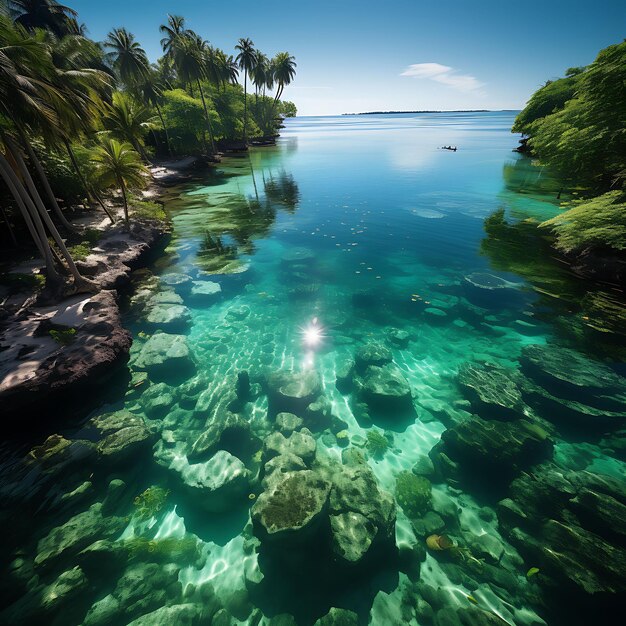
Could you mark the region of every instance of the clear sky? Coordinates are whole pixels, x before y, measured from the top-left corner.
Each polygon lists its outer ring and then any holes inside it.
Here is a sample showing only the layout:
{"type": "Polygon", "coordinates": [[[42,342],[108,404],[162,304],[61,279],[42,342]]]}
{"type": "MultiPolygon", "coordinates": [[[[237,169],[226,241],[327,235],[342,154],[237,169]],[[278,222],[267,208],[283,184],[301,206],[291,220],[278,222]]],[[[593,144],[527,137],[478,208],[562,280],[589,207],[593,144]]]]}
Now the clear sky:
{"type": "Polygon", "coordinates": [[[159,26],[170,12],[185,16],[188,25],[210,42],[232,53],[238,37],[251,37],[257,48],[269,55],[285,50],[294,55],[298,64],[295,83],[286,89],[283,97],[294,101],[301,115],[320,115],[376,110],[471,109],[521,109],[531,93],[547,79],[561,76],[566,68],[591,63],[600,49],[626,38],[626,1],[622,0],[386,0],[318,0],[307,2],[292,0],[67,0],[62,2],[78,10],[92,37],[101,40],[112,27],[124,26],[134,33],[153,61],[161,54],[159,26]]]}

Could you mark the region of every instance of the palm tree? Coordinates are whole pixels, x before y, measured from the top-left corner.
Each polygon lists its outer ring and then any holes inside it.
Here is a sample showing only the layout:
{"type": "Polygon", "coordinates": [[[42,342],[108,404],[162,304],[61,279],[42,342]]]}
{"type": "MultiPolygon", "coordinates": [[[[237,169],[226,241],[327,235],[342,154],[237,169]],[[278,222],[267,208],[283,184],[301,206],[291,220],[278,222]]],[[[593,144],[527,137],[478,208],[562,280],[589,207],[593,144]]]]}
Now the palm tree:
{"type": "Polygon", "coordinates": [[[181,16],[168,14],[168,23],[160,26],[158,30],[166,36],[160,42],[166,57],[171,56],[172,52],[172,47],[174,42],[178,36],[185,32],[185,18],[181,16]]]}
{"type": "Polygon", "coordinates": [[[253,42],[248,38],[240,38],[238,43],[235,47],[238,52],[236,59],[240,69],[244,71],[244,141],[247,142],[247,78],[256,65],[257,61],[257,54],[254,48],[253,42]]]}
{"type": "Polygon", "coordinates": [[[76,11],[53,0],[9,0],[7,4],[11,15],[16,23],[31,31],[38,28],[47,30],[59,37],[69,34],[77,34],[81,31],[76,20],[78,15],[76,11]]]}
{"type": "Polygon", "coordinates": [[[255,87],[255,101],[258,105],[258,96],[261,90],[264,90],[267,84],[268,73],[270,72],[270,62],[268,57],[264,54],[260,52],[257,52],[257,61],[251,73],[251,77],[255,87]]]}
{"type": "Polygon", "coordinates": [[[281,97],[285,86],[290,84],[296,73],[296,67],[295,58],[286,52],[281,52],[276,54],[273,60],[274,71],[273,74],[274,80],[278,86],[274,102],[277,103],[281,97]]]}
{"type": "Polygon", "coordinates": [[[156,119],[151,110],[127,93],[123,92],[114,92],[111,103],[105,105],[105,110],[102,122],[104,129],[117,139],[130,143],[146,162],[150,161],[144,147],[143,140],[144,134],[155,126],[156,119]]]}
{"type": "Polygon", "coordinates": [[[146,53],[137,41],[135,41],[134,35],[124,28],[116,28],[109,33],[103,45],[110,50],[107,56],[113,67],[124,84],[130,88],[146,80],[150,72],[150,68],[146,53]]]}
{"type": "Polygon", "coordinates": [[[122,195],[125,221],[129,224],[128,198],[127,193],[129,188],[139,188],[144,187],[149,173],[147,168],[142,162],[140,156],[129,143],[110,138],[104,140],[94,151],[91,159],[95,166],[97,180],[103,189],[114,187],[120,189],[122,195]]]}
{"type": "Polygon", "coordinates": [[[163,95],[164,85],[159,76],[157,69],[151,69],[150,75],[146,79],[137,89],[144,101],[154,106],[161,123],[165,135],[166,145],[169,155],[172,156],[172,152],[169,137],[168,130],[160,106],[163,99],[163,95]]]}
{"type": "Polygon", "coordinates": [[[208,44],[192,31],[187,30],[173,40],[171,49],[178,77],[186,84],[195,82],[199,90],[204,110],[211,146],[212,153],[215,153],[215,146],[213,130],[201,80],[209,78],[207,74],[207,61],[209,48],[208,44]]]}

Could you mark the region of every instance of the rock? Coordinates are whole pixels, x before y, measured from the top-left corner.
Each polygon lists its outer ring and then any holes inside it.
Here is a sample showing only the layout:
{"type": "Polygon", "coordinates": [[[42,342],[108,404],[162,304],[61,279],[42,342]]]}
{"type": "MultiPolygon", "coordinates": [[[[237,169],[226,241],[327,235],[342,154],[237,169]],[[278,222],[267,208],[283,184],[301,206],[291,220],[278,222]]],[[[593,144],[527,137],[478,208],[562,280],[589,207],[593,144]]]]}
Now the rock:
{"type": "Polygon", "coordinates": [[[458,615],[456,610],[451,608],[446,607],[446,608],[439,609],[435,615],[434,624],[436,626],[463,626],[459,616],[458,615]]]}
{"type": "Polygon", "coordinates": [[[308,469],[301,457],[291,454],[282,454],[274,457],[265,464],[264,469],[264,476],[263,483],[265,488],[270,480],[275,482],[281,478],[283,474],[290,472],[298,471],[308,469]]]}
{"type": "Polygon", "coordinates": [[[42,445],[34,447],[28,454],[27,463],[35,466],[50,476],[63,474],[73,467],[88,464],[96,458],[96,449],[93,443],[83,440],[69,440],[58,434],[54,434],[48,437],[42,445]]]}
{"type": "Polygon", "coordinates": [[[321,380],[318,373],[312,369],[299,372],[293,371],[280,371],[270,374],[266,378],[266,382],[268,398],[268,411],[271,416],[281,412],[291,412],[297,415],[305,410],[308,405],[321,393],[321,380]]]}
{"type": "Polygon", "coordinates": [[[65,560],[72,557],[98,539],[109,538],[121,532],[127,523],[120,517],[103,517],[101,513],[101,503],[96,503],[86,510],[73,517],[61,526],[52,529],[48,534],[38,542],[35,563],[36,567],[47,567],[61,558],[65,560]]]}
{"type": "Polygon", "coordinates": [[[122,409],[118,411],[102,414],[89,420],[87,426],[96,430],[100,436],[105,436],[118,431],[123,428],[141,426],[145,425],[143,419],[139,416],[125,409],[122,409]]]}
{"type": "Polygon", "coordinates": [[[430,481],[426,478],[422,476],[418,476],[408,471],[403,471],[398,474],[396,480],[396,500],[410,520],[420,520],[426,513],[431,506],[432,494],[432,487],[430,481]]]}
{"type": "Polygon", "coordinates": [[[301,418],[291,413],[287,413],[283,412],[278,414],[276,417],[275,424],[278,431],[284,435],[288,436],[295,431],[301,429],[304,423],[301,418]]]}
{"type": "Polygon", "coordinates": [[[358,371],[363,372],[371,365],[380,367],[392,362],[393,357],[391,352],[384,344],[373,342],[360,346],[355,353],[355,364],[358,371]]]}
{"type": "Polygon", "coordinates": [[[516,372],[492,363],[468,363],[459,368],[458,381],[466,397],[472,404],[473,409],[482,417],[486,419],[514,419],[524,416],[524,405],[521,392],[515,382],[516,372]]]}
{"type": "Polygon", "coordinates": [[[221,294],[222,290],[220,284],[210,281],[194,281],[192,284],[191,293],[191,297],[198,302],[209,303],[216,301],[221,294]]]}
{"type": "Polygon", "coordinates": [[[418,476],[431,477],[435,474],[435,469],[432,460],[425,454],[420,456],[415,464],[412,469],[412,472],[418,476]]]}
{"type": "Polygon", "coordinates": [[[206,614],[202,606],[196,604],[189,603],[170,606],[165,606],[144,615],[130,622],[127,626],[194,626],[203,620],[210,619],[210,616],[206,614]]]}
{"type": "Polygon", "coordinates": [[[304,429],[300,431],[293,432],[287,437],[278,432],[271,433],[264,441],[263,448],[263,456],[266,461],[278,455],[294,455],[300,457],[307,465],[315,458],[316,442],[308,430],[304,429]]]}
{"type": "Polygon", "coordinates": [[[192,280],[190,276],[180,273],[169,273],[167,274],[163,274],[160,278],[161,282],[173,288],[177,291],[183,293],[186,291],[188,291],[192,284],[192,280]]]}
{"type": "Polygon", "coordinates": [[[226,319],[232,321],[241,321],[245,319],[250,313],[250,307],[246,305],[241,305],[239,306],[234,306],[229,308],[226,314],[226,319]]]}
{"type": "MultiPolygon", "coordinates": [[[[523,371],[540,385],[557,395],[584,402],[589,399],[589,395],[600,398],[604,394],[626,394],[626,380],[602,363],[589,359],[577,351],[550,345],[527,345],[522,350],[520,361],[523,371]]],[[[622,403],[626,401],[626,395],[617,400],[617,411],[622,403]]]]}
{"type": "Polygon", "coordinates": [[[130,460],[135,461],[152,448],[155,437],[145,425],[139,425],[124,428],[108,435],[99,442],[97,448],[102,460],[111,463],[121,464],[130,460]]]}
{"type": "Polygon", "coordinates": [[[332,546],[334,553],[343,560],[353,563],[360,561],[369,549],[377,531],[376,526],[364,516],[359,513],[351,511],[330,516],[331,529],[333,541],[332,546]]]}
{"type": "Polygon", "coordinates": [[[349,357],[338,358],[335,371],[336,377],[336,388],[342,393],[347,393],[352,387],[355,365],[355,360],[349,357]]]}
{"type": "Polygon", "coordinates": [[[462,285],[469,301],[475,305],[492,310],[496,308],[514,308],[520,306],[523,302],[523,293],[519,288],[521,284],[511,282],[493,274],[482,272],[475,272],[464,277],[462,285]]]}
{"type": "Polygon", "coordinates": [[[153,295],[152,295],[148,301],[147,306],[150,307],[157,305],[169,304],[170,305],[182,305],[183,301],[182,297],[173,291],[162,291],[153,295]]]}
{"type": "Polygon", "coordinates": [[[312,261],[315,259],[315,255],[313,251],[307,248],[301,247],[292,247],[283,253],[281,257],[281,263],[288,265],[300,264],[312,261]]]}
{"type": "Polygon", "coordinates": [[[225,450],[237,457],[250,453],[251,437],[250,424],[237,414],[227,413],[223,419],[215,419],[210,421],[207,428],[193,444],[192,449],[188,457],[191,462],[208,458],[219,450],[225,450]]]}
{"type": "Polygon", "coordinates": [[[358,626],[358,618],[357,614],[349,610],[332,607],[328,613],[315,622],[314,626],[358,626]]]}
{"type": "Polygon", "coordinates": [[[504,552],[504,546],[500,540],[488,533],[484,533],[480,535],[473,535],[468,542],[468,545],[471,550],[472,554],[478,558],[482,558],[492,563],[497,564],[500,560],[504,552]]]}
{"type": "Polygon", "coordinates": [[[173,406],[175,402],[173,394],[173,388],[162,382],[151,385],[141,396],[140,402],[147,417],[151,419],[162,419],[169,411],[173,406]]]}
{"type": "Polygon", "coordinates": [[[437,534],[444,530],[446,526],[445,522],[438,514],[433,511],[427,511],[423,516],[419,517],[411,518],[411,522],[416,535],[417,536],[424,539],[432,534],[437,534]]]}
{"type": "Polygon", "coordinates": [[[130,566],[119,579],[115,588],[112,593],[95,603],[85,617],[84,626],[92,626],[116,623],[128,623],[137,617],[144,615],[161,608],[175,599],[180,597],[182,590],[181,584],[178,580],[178,569],[172,565],[167,565],[151,563],[139,563],[130,566]]]}
{"type": "Polygon", "coordinates": [[[399,368],[394,364],[390,363],[381,367],[377,366],[369,366],[363,375],[358,380],[359,397],[372,409],[388,412],[393,411],[403,411],[412,410],[412,391],[406,379],[399,368]]]}
{"type": "Polygon", "coordinates": [[[251,513],[255,534],[263,541],[280,542],[284,545],[307,541],[317,530],[326,513],[331,484],[311,470],[284,473],[282,478],[272,483],[271,488],[260,494],[252,508],[251,513]]]}
{"type": "Polygon", "coordinates": [[[407,348],[410,340],[410,335],[407,331],[396,329],[391,329],[388,334],[388,340],[393,346],[398,348],[403,349],[407,348]]]}
{"type": "Polygon", "coordinates": [[[161,304],[152,307],[149,311],[145,319],[146,323],[151,326],[159,328],[166,332],[175,333],[185,331],[191,322],[191,315],[189,309],[184,305],[161,304]]]}
{"type": "Polygon", "coordinates": [[[333,552],[345,562],[353,564],[362,560],[372,546],[376,548],[387,546],[393,542],[396,515],[394,501],[390,494],[379,488],[373,473],[367,464],[356,467],[339,466],[332,476],[333,486],[330,496],[331,529],[333,537],[333,552]]]}
{"type": "Polygon", "coordinates": [[[137,359],[134,364],[136,368],[146,370],[150,376],[159,379],[173,378],[194,370],[194,365],[189,347],[185,336],[165,333],[156,333],[149,338],[142,348],[137,359]]]}
{"type": "Polygon", "coordinates": [[[120,504],[124,499],[126,488],[126,483],[120,479],[114,479],[109,482],[106,495],[102,503],[101,512],[103,516],[111,515],[117,510],[120,504]]]}
{"type": "Polygon", "coordinates": [[[545,431],[536,425],[521,419],[504,422],[486,421],[476,415],[448,429],[442,434],[441,441],[430,453],[442,452],[450,458],[459,462],[467,469],[500,473],[502,477],[516,473],[550,457],[552,453],[552,443],[545,431]]]}
{"type": "Polygon", "coordinates": [[[224,450],[220,450],[206,462],[202,463],[190,464],[186,459],[176,464],[185,489],[194,500],[197,505],[211,512],[222,512],[243,501],[249,490],[249,472],[240,460],[224,450]]]}

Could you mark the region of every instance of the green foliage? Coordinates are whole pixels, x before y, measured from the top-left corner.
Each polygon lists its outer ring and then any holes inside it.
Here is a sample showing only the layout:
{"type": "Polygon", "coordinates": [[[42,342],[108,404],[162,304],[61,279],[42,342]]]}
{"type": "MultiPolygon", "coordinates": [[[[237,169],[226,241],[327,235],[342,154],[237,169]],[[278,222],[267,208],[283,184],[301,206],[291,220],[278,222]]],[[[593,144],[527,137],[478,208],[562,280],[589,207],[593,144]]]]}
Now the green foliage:
{"type": "Polygon", "coordinates": [[[152,486],[134,498],[134,503],[136,510],[136,516],[141,520],[147,520],[154,516],[162,510],[166,503],[170,492],[158,486],[152,486]]]}
{"type": "Polygon", "coordinates": [[[396,499],[407,516],[411,519],[421,518],[430,508],[432,495],[431,483],[428,479],[422,476],[418,476],[408,471],[403,471],[396,477],[396,499]]]}
{"type": "Polygon", "coordinates": [[[511,132],[526,134],[530,134],[532,130],[532,124],[538,120],[557,111],[562,110],[565,105],[575,94],[578,81],[577,75],[552,81],[549,81],[542,87],[533,94],[523,110],[517,116],[511,132]]]}
{"type": "Polygon", "coordinates": [[[537,575],[540,571],[540,569],[536,567],[532,567],[527,571],[526,576],[527,578],[531,578],[533,576],[537,575]]]}
{"type": "Polygon", "coordinates": [[[88,241],[82,241],[84,242],[67,247],[70,254],[74,260],[84,261],[91,252],[91,248],[88,241]]]}
{"type": "Polygon", "coordinates": [[[198,543],[196,539],[192,537],[177,538],[171,537],[167,537],[159,539],[149,539],[142,537],[135,537],[124,541],[124,547],[128,550],[129,558],[133,560],[143,561],[170,562],[174,562],[181,565],[190,565],[197,561],[200,553],[198,543]]]}
{"type": "Polygon", "coordinates": [[[84,199],[85,193],[83,186],[75,171],[67,154],[53,150],[47,150],[42,141],[33,141],[33,148],[43,167],[51,187],[56,197],[61,198],[69,204],[80,202],[84,199]]]}
{"type": "Polygon", "coordinates": [[[561,109],[533,120],[532,111],[523,111],[515,129],[529,133],[529,145],[535,155],[557,175],[564,180],[603,191],[623,185],[626,175],[626,121],[624,110],[626,99],[626,42],[606,47],[586,70],[563,80],[575,82],[574,93],[561,109]],[[529,124],[525,124],[526,117],[531,120],[529,124]]]}
{"type": "Polygon", "coordinates": [[[0,285],[8,287],[11,293],[15,293],[21,291],[35,289],[43,287],[45,284],[45,278],[42,274],[20,273],[16,273],[11,272],[0,275],[0,285]]]}
{"type": "Polygon", "coordinates": [[[163,100],[162,111],[169,134],[172,149],[179,154],[191,154],[198,153],[201,148],[201,136],[205,126],[203,106],[199,98],[193,98],[182,89],[176,89],[163,92],[163,100]]]}
{"type": "Polygon", "coordinates": [[[591,199],[575,201],[572,208],[560,215],[542,223],[540,227],[552,229],[556,237],[556,246],[565,252],[581,251],[586,248],[608,249],[618,251],[626,251],[626,193],[618,191],[612,191],[591,199]]]}
{"type": "Polygon", "coordinates": [[[382,458],[382,457],[388,449],[390,444],[386,437],[375,430],[369,430],[367,433],[367,442],[366,444],[368,452],[375,458],[382,458]]]}
{"type": "Polygon", "coordinates": [[[144,218],[154,219],[164,221],[167,219],[167,215],[164,209],[163,204],[141,198],[137,195],[131,194],[129,201],[131,208],[131,213],[136,216],[144,218]]]}
{"type": "Polygon", "coordinates": [[[65,346],[70,345],[75,339],[76,334],[77,330],[74,328],[68,328],[66,329],[53,329],[49,331],[50,336],[59,344],[65,346]]]}
{"type": "Polygon", "coordinates": [[[281,101],[278,106],[278,112],[282,114],[286,117],[297,117],[297,108],[294,102],[288,101],[281,101]]]}

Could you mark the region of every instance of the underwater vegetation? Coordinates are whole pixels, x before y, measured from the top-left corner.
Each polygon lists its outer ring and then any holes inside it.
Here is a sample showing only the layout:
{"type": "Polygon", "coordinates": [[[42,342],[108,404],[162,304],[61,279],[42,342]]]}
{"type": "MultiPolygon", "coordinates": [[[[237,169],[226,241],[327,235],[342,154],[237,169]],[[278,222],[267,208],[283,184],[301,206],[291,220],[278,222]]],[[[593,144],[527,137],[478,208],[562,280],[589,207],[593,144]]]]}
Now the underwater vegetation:
{"type": "Polygon", "coordinates": [[[381,459],[390,446],[388,438],[375,430],[368,430],[367,435],[367,441],[366,446],[369,453],[375,458],[381,459]]]}
{"type": "Polygon", "coordinates": [[[403,471],[396,476],[396,500],[410,519],[421,517],[430,508],[432,494],[431,489],[431,482],[425,477],[416,475],[408,471],[403,471]]]}
{"type": "Polygon", "coordinates": [[[135,507],[136,514],[139,519],[148,519],[154,516],[160,512],[166,504],[170,491],[158,486],[151,486],[134,498],[133,503],[135,507]]]}

